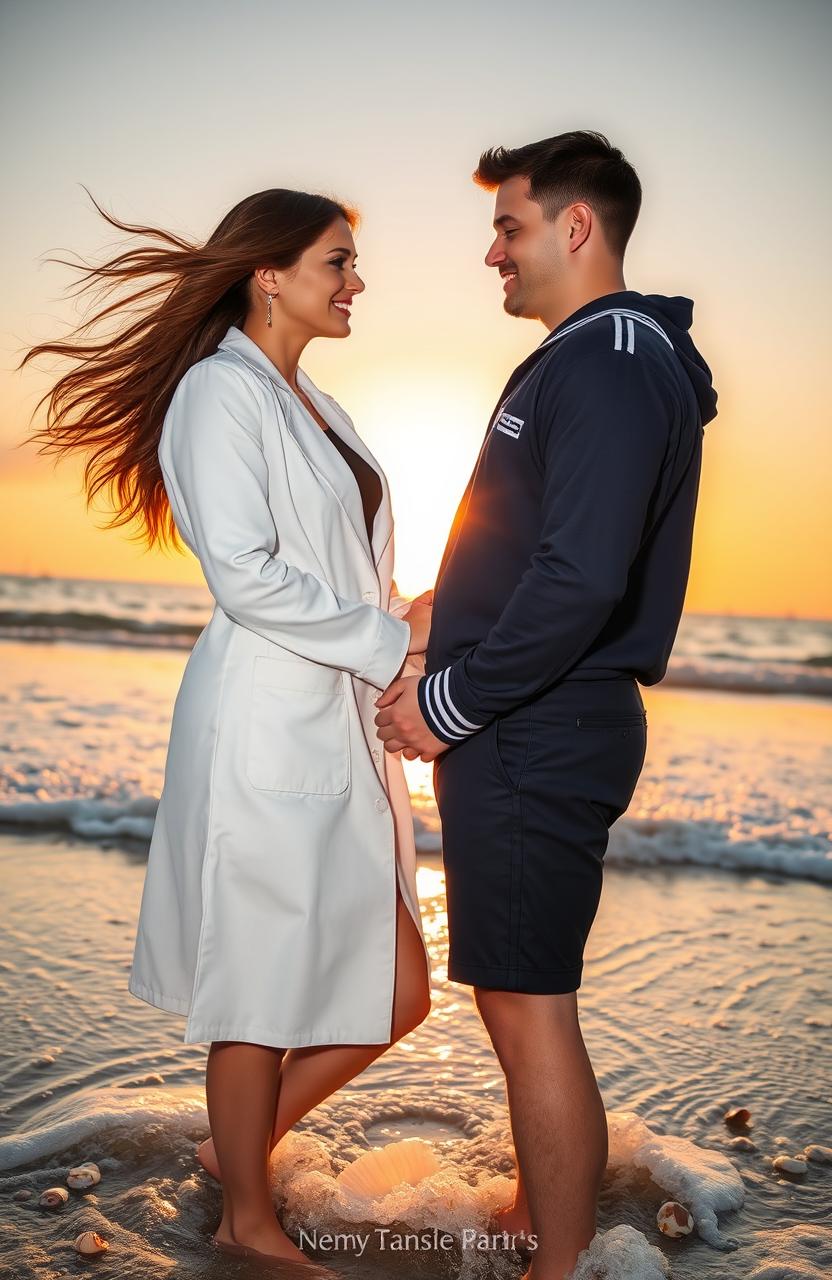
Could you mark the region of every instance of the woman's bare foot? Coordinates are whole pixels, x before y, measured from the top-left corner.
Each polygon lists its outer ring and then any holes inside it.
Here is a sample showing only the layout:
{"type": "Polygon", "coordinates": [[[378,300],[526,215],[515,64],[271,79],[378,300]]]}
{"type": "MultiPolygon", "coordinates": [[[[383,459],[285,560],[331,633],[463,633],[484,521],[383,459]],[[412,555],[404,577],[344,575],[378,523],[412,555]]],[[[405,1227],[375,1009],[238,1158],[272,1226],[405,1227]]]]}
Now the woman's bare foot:
{"type": "Polygon", "coordinates": [[[289,1261],[308,1263],[312,1262],[294,1243],[285,1232],[276,1217],[270,1221],[256,1221],[248,1224],[238,1221],[232,1226],[224,1217],[213,1236],[217,1242],[243,1245],[274,1257],[289,1261]]]}
{"type": "Polygon", "coordinates": [[[202,1167],[209,1176],[221,1182],[219,1164],[211,1135],[199,1144],[196,1151],[196,1158],[202,1167]]]}
{"type": "MultiPolygon", "coordinates": [[[[218,1161],[212,1137],[210,1135],[198,1145],[195,1155],[198,1162],[208,1175],[221,1183],[221,1175],[218,1161]]],[[[272,1145],[270,1153],[275,1149],[272,1145]]]]}

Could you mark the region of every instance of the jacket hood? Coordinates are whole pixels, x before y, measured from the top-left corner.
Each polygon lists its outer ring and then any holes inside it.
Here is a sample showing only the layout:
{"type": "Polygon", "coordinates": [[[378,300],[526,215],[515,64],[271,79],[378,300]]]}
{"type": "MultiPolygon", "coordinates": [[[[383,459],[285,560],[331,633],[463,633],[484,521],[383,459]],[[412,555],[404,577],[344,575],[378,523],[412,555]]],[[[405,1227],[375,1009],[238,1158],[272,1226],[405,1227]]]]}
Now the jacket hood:
{"type": "Polygon", "coordinates": [[[634,290],[624,290],[600,296],[583,305],[555,327],[540,346],[538,351],[557,333],[595,312],[617,307],[641,311],[655,320],[666,333],[692,384],[698,401],[703,426],[717,416],[717,392],[713,386],[710,368],[694,344],[689,332],[693,314],[693,300],[684,296],[644,295],[634,290]]]}
{"type": "Polygon", "coordinates": [[[647,295],[635,294],[638,301],[635,307],[652,316],[668,334],[694,388],[699,405],[703,426],[717,416],[717,392],[712,383],[712,376],[710,368],[696,347],[689,333],[693,315],[693,300],[684,296],[647,295]]]}

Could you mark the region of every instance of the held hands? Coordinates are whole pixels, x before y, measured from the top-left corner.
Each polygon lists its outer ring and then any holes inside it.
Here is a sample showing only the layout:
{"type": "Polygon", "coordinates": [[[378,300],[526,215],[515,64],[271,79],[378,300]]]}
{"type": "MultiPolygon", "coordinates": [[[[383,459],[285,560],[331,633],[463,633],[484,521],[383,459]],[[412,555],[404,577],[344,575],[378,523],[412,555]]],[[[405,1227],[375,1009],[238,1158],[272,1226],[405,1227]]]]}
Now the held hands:
{"type": "MultiPolygon", "coordinates": [[[[375,702],[379,712],[375,718],[379,738],[384,742],[385,750],[392,753],[400,750],[407,759],[421,758],[425,762],[431,761],[448,748],[448,744],[435,737],[428,728],[419,708],[416,690],[421,676],[405,677],[398,675],[375,702]]],[[[424,653],[427,646],[431,620],[433,591],[429,590],[414,599],[404,619],[411,626],[411,638],[407,653],[424,653]]]]}

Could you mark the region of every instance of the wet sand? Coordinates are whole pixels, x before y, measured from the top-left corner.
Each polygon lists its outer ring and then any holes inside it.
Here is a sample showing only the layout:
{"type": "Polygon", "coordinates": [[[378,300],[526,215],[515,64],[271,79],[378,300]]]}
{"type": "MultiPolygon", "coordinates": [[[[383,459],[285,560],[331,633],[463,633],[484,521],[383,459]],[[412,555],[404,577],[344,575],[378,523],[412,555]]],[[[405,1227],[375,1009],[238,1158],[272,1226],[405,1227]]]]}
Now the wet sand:
{"type": "MultiPolygon", "coordinates": [[[[609,864],[578,999],[585,1039],[607,1108],[612,1150],[599,1206],[598,1262],[576,1275],[609,1274],[617,1279],[744,1277],[760,1280],[819,1279],[832,1265],[832,1240],[824,1223],[832,1189],[832,1165],[813,1160],[798,1178],[776,1172],[773,1157],[831,1144],[827,1065],[832,1041],[828,973],[829,892],[823,885],[777,875],[674,866],[623,867],[609,864]],[[656,1230],[655,1213],[666,1199],[679,1199],[692,1211],[698,1226],[687,1240],[668,1241],[656,1230]],[[750,1149],[742,1149],[721,1118],[726,1108],[743,1105],[751,1109],[750,1149]]],[[[125,991],[147,847],[108,848],[42,835],[0,837],[4,898],[0,944],[0,999],[3,1054],[0,1069],[0,1267],[17,1280],[72,1274],[82,1264],[109,1278],[233,1275],[235,1262],[212,1259],[207,1238],[219,1221],[220,1191],[193,1161],[196,1143],[209,1132],[204,1102],[205,1047],[180,1044],[184,1020],[136,1001],[125,991]],[[38,1208],[37,1196],[85,1158],[101,1165],[102,1181],[55,1213],[38,1208]],[[89,1264],[77,1263],[72,1241],[84,1229],[98,1230],[110,1243],[109,1253],[89,1264]],[[35,1193],[29,1201],[12,1198],[26,1188],[35,1193]]],[[[467,989],[445,980],[446,928],[441,860],[422,853],[417,877],[433,966],[433,1009],[429,1020],[298,1126],[273,1157],[274,1199],[289,1231],[341,1232],[350,1246],[316,1253],[340,1275],[519,1277],[523,1266],[514,1252],[461,1247],[464,1232],[484,1232],[490,1210],[510,1199],[514,1170],[502,1077],[467,989]],[[432,1144],[441,1170],[417,1185],[390,1192],[367,1210],[345,1201],[335,1180],[341,1169],[370,1148],[414,1135],[432,1144]],[[455,1242],[392,1253],[381,1228],[400,1234],[447,1230],[455,1242]]]]}

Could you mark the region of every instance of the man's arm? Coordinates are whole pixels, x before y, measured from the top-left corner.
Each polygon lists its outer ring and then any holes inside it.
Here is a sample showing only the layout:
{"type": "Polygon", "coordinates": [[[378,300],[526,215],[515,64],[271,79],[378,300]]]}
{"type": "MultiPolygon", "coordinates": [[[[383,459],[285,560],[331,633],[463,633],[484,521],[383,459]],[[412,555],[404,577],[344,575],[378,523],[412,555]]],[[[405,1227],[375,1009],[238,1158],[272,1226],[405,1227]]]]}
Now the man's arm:
{"type": "Polygon", "coordinates": [[[442,742],[454,743],[484,727],[496,715],[511,709],[558,679],[577,662],[599,634],[616,604],[625,594],[630,567],[639,550],[648,513],[665,458],[674,410],[647,363],[637,355],[611,349],[585,354],[558,379],[556,397],[543,381],[536,413],[541,424],[541,454],[545,472],[540,543],[499,618],[484,639],[446,669],[421,678],[418,688],[419,707],[429,728],[442,742]]]}

